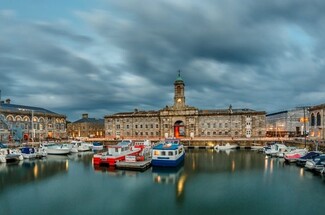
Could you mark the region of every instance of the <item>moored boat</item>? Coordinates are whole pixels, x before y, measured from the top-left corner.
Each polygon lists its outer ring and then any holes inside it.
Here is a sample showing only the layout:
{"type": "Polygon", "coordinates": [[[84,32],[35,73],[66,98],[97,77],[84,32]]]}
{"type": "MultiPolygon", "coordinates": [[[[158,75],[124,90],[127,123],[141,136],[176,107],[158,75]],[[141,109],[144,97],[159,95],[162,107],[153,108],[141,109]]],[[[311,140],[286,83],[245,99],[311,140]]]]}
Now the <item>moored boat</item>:
{"type": "Polygon", "coordinates": [[[307,160],[305,167],[306,168],[310,170],[321,172],[323,170],[325,163],[325,156],[324,154],[319,156],[311,160],[307,160]]]}
{"type": "Polygon", "coordinates": [[[317,157],[322,154],[322,152],[316,151],[311,151],[309,152],[305,155],[301,157],[298,160],[297,158],[296,164],[299,166],[305,166],[305,165],[307,161],[307,160],[311,160],[316,157],[317,157]]]}
{"type": "Polygon", "coordinates": [[[306,154],[307,154],[308,150],[304,148],[305,149],[296,149],[290,152],[284,153],[283,159],[284,158],[286,162],[291,162],[289,163],[295,162],[300,158],[306,154]]]}
{"type": "Polygon", "coordinates": [[[115,145],[111,145],[107,147],[109,151],[105,152],[96,154],[93,157],[93,164],[96,165],[106,164],[110,166],[115,166],[116,162],[123,161],[124,161],[126,156],[140,155],[139,154],[143,148],[136,146],[135,146],[131,140],[124,140],[115,145]]]}
{"type": "Polygon", "coordinates": [[[21,153],[24,159],[31,159],[36,158],[37,153],[36,152],[35,148],[30,147],[26,146],[21,148],[20,149],[21,153]]]}
{"type": "Polygon", "coordinates": [[[98,142],[93,142],[91,147],[93,151],[94,150],[103,150],[104,147],[102,143],[98,142]]]}
{"type": "Polygon", "coordinates": [[[185,156],[185,152],[184,147],[180,142],[178,139],[166,139],[164,142],[160,143],[153,147],[152,158],[152,166],[158,166],[173,167],[177,166],[184,161],[185,156]]]}
{"type": "Polygon", "coordinates": [[[60,144],[50,143],[48,144],[44,144],[43,143],[42,148],[43,146],[48,155],[66,155],[70,153],[71,147],[67,144],[60,144]]]}
{"type": "Polygon", "coordinates": [[[216,150],[224,150],[235,149],[239,146],[236,144],[231,144],[227,143],[224,145],[217,145],[213,148],[216,150]]]}

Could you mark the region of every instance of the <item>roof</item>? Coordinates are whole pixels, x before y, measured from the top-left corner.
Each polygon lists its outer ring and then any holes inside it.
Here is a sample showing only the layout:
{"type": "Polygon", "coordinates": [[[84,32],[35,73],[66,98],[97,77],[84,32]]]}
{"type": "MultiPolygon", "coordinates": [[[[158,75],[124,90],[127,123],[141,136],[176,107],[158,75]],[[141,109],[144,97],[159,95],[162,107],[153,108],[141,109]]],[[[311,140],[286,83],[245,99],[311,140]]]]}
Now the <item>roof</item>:
{"type": "Polygon", "coordinates": [[[1,103],[0,108],[0,110],[3,110],[13,112],[29,112],[34,111],[35,115],[37,113],[45,114],[49,114],[62,115],[49,110],[43,108],[31,106],[19,105],[15,104],[1,103]]]}
{"type": "Polygon", "coordinates": [[[100,123],[104,124],[104,119],[89,118],[84,118],[80,119],[72,123],[100,123]]]}
{"type": "Polygon", "coordinates": [[[166,144],[163,143],[159,144],[152,149],[159,150],[174,150],[178,149],[179,145],[180,144],[166,144]]]}
{"type": "Polygon", "coordinates": [[[184,82],[180,74],[180,71],[178,71],[178,75],[175,81],[175,83],[184,83],[184,82]]]}

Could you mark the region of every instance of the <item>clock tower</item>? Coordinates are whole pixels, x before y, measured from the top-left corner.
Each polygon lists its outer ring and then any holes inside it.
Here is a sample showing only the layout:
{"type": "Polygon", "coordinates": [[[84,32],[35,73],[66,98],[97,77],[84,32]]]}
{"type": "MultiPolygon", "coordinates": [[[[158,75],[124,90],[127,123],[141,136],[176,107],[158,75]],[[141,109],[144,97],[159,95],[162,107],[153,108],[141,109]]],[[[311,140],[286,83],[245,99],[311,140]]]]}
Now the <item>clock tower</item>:
{"type": "Polygon", "coordinates": [[[185,107],[185,85],[183,79],[181,78],[180,71],[178,71],[178,75],[174,83],[174,107],[178,109],[185,107]]]}

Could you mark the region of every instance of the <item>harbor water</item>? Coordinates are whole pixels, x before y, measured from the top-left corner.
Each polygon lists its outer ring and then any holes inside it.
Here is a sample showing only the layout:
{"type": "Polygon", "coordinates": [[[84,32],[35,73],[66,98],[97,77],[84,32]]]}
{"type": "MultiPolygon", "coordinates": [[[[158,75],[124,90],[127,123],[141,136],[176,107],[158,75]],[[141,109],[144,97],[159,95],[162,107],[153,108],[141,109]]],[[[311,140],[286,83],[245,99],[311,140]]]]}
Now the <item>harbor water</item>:
{"type": "Polygon", "coordinates": [[[293,164],[287,165],[282,159],[266,157],[264,154],[248,150],[221,151],[194,149],[186,151],[185,163],[177,168],[168,169],[156,168],[150,168],[143,172],[120,170],[104,167],[93,167],[92,162],[92,153],[73,154],[68,156],[49,156],[45,159],[26,161],[10,164],[0,164],[0,215],[11,215],[30,214],[37,215],[65,215],[112,214],[116,215],[175,214],[218,214],[222,215],[231,214],[291,214],[300,215],[311,214],[316,215],[325,213],[325,180],[322,176],[315,174],[293,164]]]}

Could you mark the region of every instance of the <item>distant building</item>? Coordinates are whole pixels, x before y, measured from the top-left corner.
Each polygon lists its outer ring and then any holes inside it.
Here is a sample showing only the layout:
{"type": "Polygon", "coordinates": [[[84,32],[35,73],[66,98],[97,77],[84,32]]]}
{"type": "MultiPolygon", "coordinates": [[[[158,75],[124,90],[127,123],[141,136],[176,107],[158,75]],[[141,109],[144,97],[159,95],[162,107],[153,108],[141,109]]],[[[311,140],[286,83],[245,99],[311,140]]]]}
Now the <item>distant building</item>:
{"type": "Polygon", "coordinates": [[[174,83],[174,105],[166,107],[157,111],[141,111],[136,109],[131,112],[118,113],[104,116],[105,122],[105,134],[107,138],[163,138],[167,137],[188,138],[200,138],[239,137],[249,138],[254,137],[264,137],[266,132],[265,127],[265,111],[256,111],[249,109],[233,109],[231,105],[227,109],[201,110],[197,108],[186,105],[185,100],[185,84],[179,73],[174,83]]]}
{"type": "Polygon", "coordinates": [[[307,108],[297,108],[295,109],[272,113],[266,115],[266,120],[267,136],[272,137],[300,137],[304,135],[304,131],[308,134],[309,129],[308,116],[307,108]]]}
{"type": "Polygon", "coordinates": [[[310,139],[321,140],[325,141],[325,132],[324,130],[325,126],[324,122],[325,112],[325,104],[319,104],[321,105],[314,106],[309,108],[310,124],[310,139]]]}
{"type": "Polygon", "coordinates": [[[63,139],[67,137],[66,130],[66,115],[58,114],[43,108],[30,106],[20,105],[10,103],[10,98],[5,101],[0,101],[0,141],[25,141],[29,140],[40,141],[48,139],[63,139]]]}
{"type": "Polygon", "coordinates": [[[68,124],[67,127],[68,136],[72,138],[101,138],[105,137],[104,124],[104,119],[89,118],[87,114],[82,114],[82,118],[74,122],[68,124]]]}

